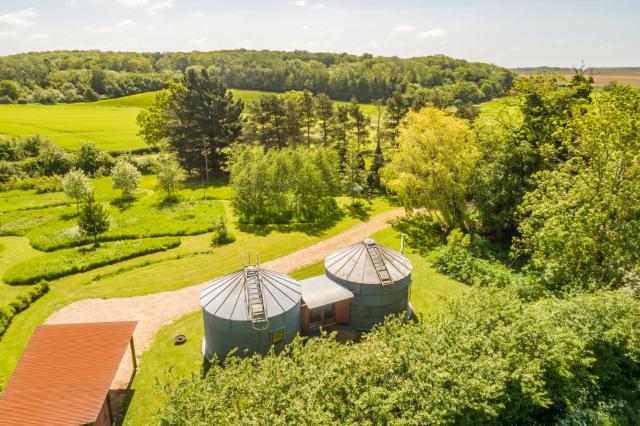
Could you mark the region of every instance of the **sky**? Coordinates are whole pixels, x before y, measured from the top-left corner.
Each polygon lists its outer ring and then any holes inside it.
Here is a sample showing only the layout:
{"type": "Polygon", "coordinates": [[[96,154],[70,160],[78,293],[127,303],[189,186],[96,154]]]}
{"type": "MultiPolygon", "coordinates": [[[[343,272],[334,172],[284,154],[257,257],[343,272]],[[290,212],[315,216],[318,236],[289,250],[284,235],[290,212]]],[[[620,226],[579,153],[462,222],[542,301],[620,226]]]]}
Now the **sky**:
{"type": "Polygon", "coordinates": [[[519,1],[467,0],[461,1],[395,0],[391,1],[285,0],[239,0],[233,1],[195,0],[0,0],[0,55],[31,51],[70,49],[91,49],[129,51],[177,51],[235,49],[307,50],[406,57],[441,54],[474,61],[488,62],[508,67],[543,66],[571,67],[575,66],[600,67],[640,66],[640,0],[624,1],[555,0],[519,1]]]}

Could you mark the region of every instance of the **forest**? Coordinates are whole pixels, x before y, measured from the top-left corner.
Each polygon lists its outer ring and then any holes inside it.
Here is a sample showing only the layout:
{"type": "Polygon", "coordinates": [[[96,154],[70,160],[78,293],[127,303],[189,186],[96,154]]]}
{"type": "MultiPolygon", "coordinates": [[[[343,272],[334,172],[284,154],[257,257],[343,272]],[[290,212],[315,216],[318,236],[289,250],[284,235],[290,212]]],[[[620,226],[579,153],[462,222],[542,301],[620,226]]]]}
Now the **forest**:
{"type": "Polygon", "coordinates": [[[197,52],[135,53],[88,51],[60,51],[22,54],[0,57],[0,103],[45,103],[91,101],[103,98],[111,98],[166,88],[169,81],[177,80],[189,66],[198,65],[221,77],[227,87],[275,92],[308,90],[314,93],[325,93],[334,100],[348,100],[354,96],[361,102],[388,98],[395,90],[408,94],[415,102],[424,104],[428,102],[445,106],[457,103],[478,103],[507,93],[516,75],[507,69],[488,64],[471,62],[440,55],[403,59],[395,57],[327,53],[233,50],[229,51],[197,52]]]}

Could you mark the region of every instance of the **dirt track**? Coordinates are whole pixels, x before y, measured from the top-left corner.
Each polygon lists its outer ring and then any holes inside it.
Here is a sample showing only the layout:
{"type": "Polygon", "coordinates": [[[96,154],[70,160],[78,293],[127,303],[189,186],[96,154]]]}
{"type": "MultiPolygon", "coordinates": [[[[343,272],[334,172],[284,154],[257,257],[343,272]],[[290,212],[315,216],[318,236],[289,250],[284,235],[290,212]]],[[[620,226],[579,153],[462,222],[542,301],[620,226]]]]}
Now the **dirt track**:
{"type": "MultiPolygon", "coordinates": [[[[87,299],[75,302],[52,314],[44,323],[48,324],[134,320],[139,321],[134,334],[137,359],[148,349],[157,331],[162,327],[189,313],[199,310],[199,293],[207,283],[203,283],[178,290],[162,292],[148,295],[125,298],[95,299],[87,299]]],[[[389,226],[388,220],[404,214],[404,209],[395,209],[376,216],[341,233],[308,247],[274,260],[263,263],[261,267],[285,273],[291,272],[304,266],[319,262],[335,250],[357,242],[376,232],[389,226]]],[[[130,353],[127,352],[116,377],[113,387],[126,387],[132,372],[130,353]]]]}

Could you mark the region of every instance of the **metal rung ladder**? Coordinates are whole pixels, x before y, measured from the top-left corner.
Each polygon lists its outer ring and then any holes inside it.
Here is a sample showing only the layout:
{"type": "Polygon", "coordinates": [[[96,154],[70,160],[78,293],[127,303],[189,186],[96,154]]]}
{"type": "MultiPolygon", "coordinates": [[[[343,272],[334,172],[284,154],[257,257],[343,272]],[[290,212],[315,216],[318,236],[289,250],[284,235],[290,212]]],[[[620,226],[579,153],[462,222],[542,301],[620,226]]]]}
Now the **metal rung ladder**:
{"type": "Polygon", "coordinates": [[[259,273],[258,267],[249,266],[244,268],[245,280],[245,287],[248,315],[254,329],[259,330],[263,330],[269,327],[267,316],[266,307],[264,301],[262,289],[262,284],[259,273]]]}
{"type": "Polygon", "coordinates": [[[373,240],[367,238],[364,242],[366,248],[370,256],[379,279],[382,286],[389,286],[395,284],[393,280],[390,275],[385,263],[379,247],[373,240]]]}

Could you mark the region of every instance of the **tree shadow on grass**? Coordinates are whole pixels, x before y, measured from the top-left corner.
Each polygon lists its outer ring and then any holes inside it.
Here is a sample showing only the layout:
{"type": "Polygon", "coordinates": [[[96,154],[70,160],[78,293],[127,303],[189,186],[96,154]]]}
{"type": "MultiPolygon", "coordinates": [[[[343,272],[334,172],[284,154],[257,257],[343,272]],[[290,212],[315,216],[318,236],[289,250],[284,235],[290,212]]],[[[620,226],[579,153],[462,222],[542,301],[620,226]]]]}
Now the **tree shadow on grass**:
{"type": "Polygon", "coordinates": [[[110,203],[113,206],[118,208],[119,210],[124,211],[132,207],[134,202],[137,200],[135,196],[131,197],[121,197],[113,199],[110,203]]]}
{"type": "Polygon", "coordinates": [[[239,223],[238,228],[240,231],[258,236],[266,236],[274,232],[286,233],[295,232],[300,232],[310,236],[319,236],[328,229],[336,225],[339,220],[343,217],[344,213],[337,208],[331,215],[313,222],[286,224],[257,224],[239,223]]]}
{"type": "Polygon", "coordinates": [[[370,217],[373,209],[371,204],[366,203],[359,200],[359,201],[353,203],[347,206],[346,207],[347,213],[350,217],[358,219],[362,221],[367,221],[370,217]]]}

